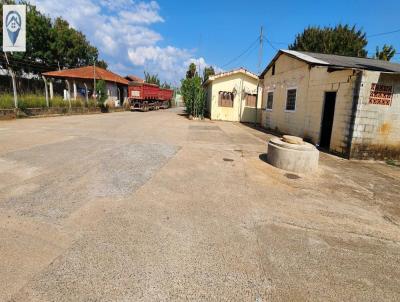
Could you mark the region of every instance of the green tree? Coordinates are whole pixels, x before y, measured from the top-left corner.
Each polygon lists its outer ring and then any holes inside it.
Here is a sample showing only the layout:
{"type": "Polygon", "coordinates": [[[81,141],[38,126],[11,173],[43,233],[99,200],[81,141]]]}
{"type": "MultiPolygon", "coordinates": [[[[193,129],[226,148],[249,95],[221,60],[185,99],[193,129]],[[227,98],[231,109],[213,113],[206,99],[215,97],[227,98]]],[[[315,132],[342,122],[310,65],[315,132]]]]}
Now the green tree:
{"type": "Polygon", "coordinates": [[[204,82],[208,80],[209,76],[214,75],[215,75],[215,71],[213,67],[211,66],[207,67],[206,66],[203,72],[203,80],[204,82]]]}
{"type": "Polygon", "coordinates": [[[101,68],[106,69],[108,68],[108,64],[103,60],[98,60],[100,61],[96,62],[96,66],[97,66],[101,68]]]}
{"type": "Polygon", "coordinates": [[[305,51],[312,52],[360,57],[366,57],[367,55],[366,47],[368,43],[365,32],[358,28],[357,30],[355,26],[343,25],[340,24],[334,27],[308,27],[301,33],[296,36],[294,43],[287,47],[291,50],[305,51]]]}
{"type": "Polygon", "coordinates": [[[94,60],[98,60],[98,50],[88,42],[84,34],[70,27],[68,22],[61,18],[57,18],[54,23],[52,31],[52,36],[51,49],[54,62],[60,65],[61,67],[70,68],[82,66],[92,65],[94,60]]]}
{"type": "Polygon", "coordinates": [[[181,81],[181,86],[180,91],[183,97],[185,104],[187,113],[194,117],[198,117],[202,118],[204,116],[205,104],[205,92],[202,86],[202,78],[196,75],[190,78],[186,78],[181,81]]]}
{"type": "MultiPolygon", "coordinates": [[[[62,18],[58,18],[53,21],[48,17],[42,13],[33,5],[26,1],[19,2],[27,5],[27,18],[26,53],[20,53],[8,54],[11,67],[18,72],[26,72],[39,73],[60,68],[70,68],[89,65],[93,64],[93,60],[98,61],[98,49],[89,43],[84,34],[70,27],[67,21],[63,20],[62,18]]],[[[2,15],[3,4],[14,4],[16,1],[6,0],[0,1],[0,14],[2,15]]],[[[0,38],[2,41],[2,32],[0,32],[0,38]]],[[[2,18],[0,18],[0,23],[2,26],[2,18]]],[[[3,65],[4,67],[4,60],[2,60],[3,65]]]]}
{"type": "Polygon", "coordinates": [[[390,61],[394,56],[396,53],[396,49],[391,45],[387,45],[385,43],[381,50],[380,49],[377,45],[376,50],[376,52],[373,58],[386,61],[390,61]]]}
{"type": "Polygon", "coordinates": [[[103,80],[98,80],[96,83],[96,95],[97,101],[101,107],[104,103],[106,101],[108,97],[107,95],[106,82],[103,80]]]}
{"type": "Polygon", "coordinates": [[[145,81],[146,83],[153,84],[160,86],[160,80],[158,76],[158,74],[153,74],[153,75],[148,72],[144,71],[145,81]]]}
{"type": "Polygon", "coordinates": [[[186,74],[186,78],[192,78],[196,76],[197,74],[196,69],[197,69],[195,64],[193,63],[192,62],[189,66],[188,70],[186,74]]]}

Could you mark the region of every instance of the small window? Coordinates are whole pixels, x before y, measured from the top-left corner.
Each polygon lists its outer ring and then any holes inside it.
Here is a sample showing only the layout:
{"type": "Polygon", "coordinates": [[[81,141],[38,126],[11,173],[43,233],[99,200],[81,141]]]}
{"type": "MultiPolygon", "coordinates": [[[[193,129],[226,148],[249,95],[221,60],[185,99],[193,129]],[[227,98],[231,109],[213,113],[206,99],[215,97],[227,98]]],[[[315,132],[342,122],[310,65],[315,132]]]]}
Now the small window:
{"type": "Polygon", "coordinates": [[[257,95],[255,94],[246,94],[246,106],[249,107],[256,107],[257,95]]]}
{"type": "Polygon", "coordinates": [[[288,92],[287,93],[286,110],[289,111],[295,111],[296,107],[296,96],[297,90],[295,89],[290,89],[286,91],[288,92]]]}
{"type": "Polygon", "coordinates": [[[272,75],[275,75],[275,64],[273,64],[272,69],[272,75]]]}
{"type": "Polygon", "coordinates": [[[275,93],[271,92],[268,92],[267,97],[266,111],[267,110],[272,110],[273,104],[273,94],[275,93]]]}
{"type": "Polygon", "coordinates": [[[223,107],[233,107],[234,95],[232,92],[228,92],[220,91],[219,93],[218,106],[223,107]]]}

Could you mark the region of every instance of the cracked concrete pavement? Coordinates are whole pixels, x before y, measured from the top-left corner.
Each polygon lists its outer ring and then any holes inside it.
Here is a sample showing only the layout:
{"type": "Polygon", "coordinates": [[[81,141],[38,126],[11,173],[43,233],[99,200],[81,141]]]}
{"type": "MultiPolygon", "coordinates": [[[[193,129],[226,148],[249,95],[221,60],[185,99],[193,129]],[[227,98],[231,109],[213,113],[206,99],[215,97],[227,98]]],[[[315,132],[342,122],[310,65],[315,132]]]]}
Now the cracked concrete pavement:
{"type": "Polygon", "coordinates": [[[176,109],[146,113],[134,112],[5,121],[0,124],[0,301],[282,301],[399,301],[400,294],[400,169],[383,163],[349,161],[321,153],[320,168],[314,175],[294,175],[270,166],[265,162],[266,140],[271,136],[241,124],[209,121],[189,121],[176,109]]]}

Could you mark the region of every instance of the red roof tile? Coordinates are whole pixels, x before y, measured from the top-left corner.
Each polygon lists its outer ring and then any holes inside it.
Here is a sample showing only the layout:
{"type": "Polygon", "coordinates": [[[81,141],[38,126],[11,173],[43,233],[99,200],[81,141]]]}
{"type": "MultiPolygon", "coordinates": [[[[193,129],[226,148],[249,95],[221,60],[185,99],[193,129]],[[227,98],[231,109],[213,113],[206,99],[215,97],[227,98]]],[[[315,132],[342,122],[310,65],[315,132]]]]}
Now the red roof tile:
{"type": "MultiPolygon", "coordinates": [[[[94,70],[93,66],[87,66],[83,67],[58,71],[55,71],[43,73],[44,76],[58,78],[65,78],[88,79],[94,79],[94,70]]],[[[122,84],[128,85],[129,81],[118,75],[112,72],[96,66],[95,70],[96,80],[104,80],[110,82],[114,82],[122,84]]]]}

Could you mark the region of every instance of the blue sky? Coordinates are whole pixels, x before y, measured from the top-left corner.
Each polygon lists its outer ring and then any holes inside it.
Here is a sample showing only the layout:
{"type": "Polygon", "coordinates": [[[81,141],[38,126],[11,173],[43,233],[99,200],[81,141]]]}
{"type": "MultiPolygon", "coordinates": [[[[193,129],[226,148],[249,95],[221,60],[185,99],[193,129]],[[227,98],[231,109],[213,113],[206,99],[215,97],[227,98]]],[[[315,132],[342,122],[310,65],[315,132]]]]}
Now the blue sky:
{"type": "MultiPolygon", "coordinates": [[[[400,2],[392,0],[383,2],[354,0],[318,1],[305,0],[301,1],[263,1],[259,0],[247,1],[207,1],[182,1],[162,0],[156,1],[112,0],[72,0],[68,1],[34,0],[41,10],[53,17],[60,15],[70,21],[72,25],[86,34],[91,42],[99,48],[102,57],[108,61],[111,69],[122,74],[131,73],[141,76],[144,69],[159,74],[162,79],[177,83],[190,62],[194,62],[203,68],[207,65],[226,70],[242,66],[256,73],[258,58],[258,47],[254,46],[250,51],[230,64],[225,65],[249,47],[259,34],[260,26],[264,26],[264,34],[273,44],[274,48],[287,48],[287,43],[293,42],[295,35],[309,25],[335,25],[339,23],[348,23],[362,28],[370,35],[397,30],[400,30],[400,2]]],[[[393,34],[369,37],[368,51],[371,56],[377,45],[392,44],[400,51],[400,31],[393,34]]],[[[265,42],[264,47],[263,66],[277,53],[272,46],[265,42]]],[[[394,60],[400,61],[398,54],[394,60]]]]}

